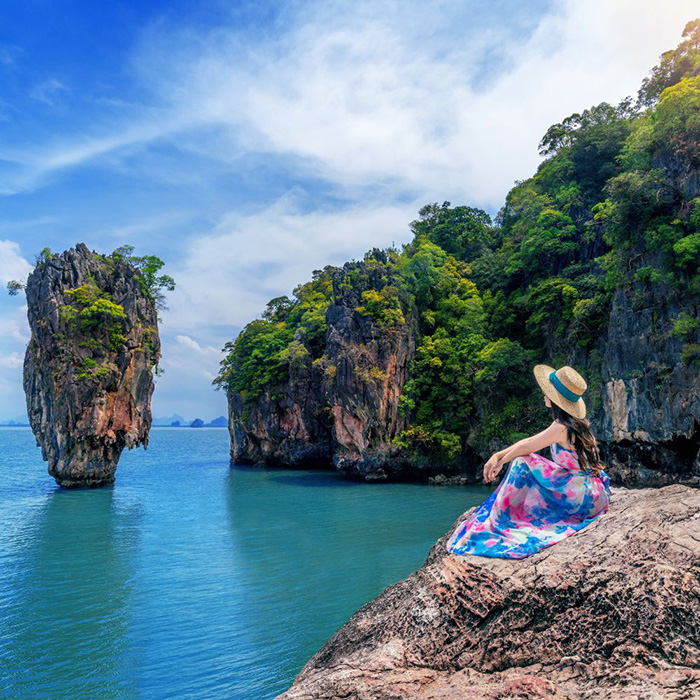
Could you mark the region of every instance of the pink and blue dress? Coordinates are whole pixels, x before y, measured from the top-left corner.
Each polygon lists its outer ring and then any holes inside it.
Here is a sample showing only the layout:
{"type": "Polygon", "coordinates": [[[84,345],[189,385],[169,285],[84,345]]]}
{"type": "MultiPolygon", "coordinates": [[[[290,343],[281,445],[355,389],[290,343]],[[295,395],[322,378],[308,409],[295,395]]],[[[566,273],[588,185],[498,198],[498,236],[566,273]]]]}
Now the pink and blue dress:
{"type": "Polygon", "coordinates": [[[464,521],[451,534],[446,545],[448,551],[457,555],[473,555],[502,558],[523,558],[554,544],[584,528],[607,510],[610,502],[610,478],[603,470],[598,477],[590,470],[580,468],[577,452],[566,449],[556,442],[550,446],[553,461],[535,453],[515,458],[511,462],[504,477],[493,493],[464,521]]]}

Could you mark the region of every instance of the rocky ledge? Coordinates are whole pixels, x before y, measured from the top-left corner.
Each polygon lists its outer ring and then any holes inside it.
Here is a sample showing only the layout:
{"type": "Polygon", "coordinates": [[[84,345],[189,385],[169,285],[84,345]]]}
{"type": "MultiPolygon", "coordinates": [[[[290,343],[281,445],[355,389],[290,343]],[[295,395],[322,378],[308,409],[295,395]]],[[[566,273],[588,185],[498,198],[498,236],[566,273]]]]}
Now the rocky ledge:
{"type": "Polygon", "coordinates": [[[277,700],[352,699],[542,698],[574,700],[600,698],[688,699],[700,697],[700,490],[678,484],[656,489],[631,490],[613,487],[610,510],[580,533],[523,560],[510,560],[455,556],[444,550],[448,534],[474,510],[466,511],[431,549],[425,565],[360,608],[305,665],[290,688],[277,700]]]}

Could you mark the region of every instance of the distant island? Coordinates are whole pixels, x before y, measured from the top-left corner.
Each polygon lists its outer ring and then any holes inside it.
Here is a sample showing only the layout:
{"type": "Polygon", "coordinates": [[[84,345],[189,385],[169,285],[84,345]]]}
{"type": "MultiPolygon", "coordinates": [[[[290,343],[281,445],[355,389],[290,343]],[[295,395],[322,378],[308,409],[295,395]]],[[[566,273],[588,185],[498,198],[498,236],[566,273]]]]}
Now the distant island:
{"type": "Polygon", "coordinates": [[[225,416],[220,416],[207,423],[202,419],[198,417],[191,421],[188,421],[178,414],[173,414],[173,416],[160,418],[153,418],[152,427],[181,427],[185,428],[190,427],[196,428],[203,427],[226,428],[229,422],[225,416]]]}
{"type": "MultiPolygon", "coordinates": [[[[178,414],[168,417],[154,418],[151,427],[181,427],[185,428],[190,427],[203,427],[226,428],[228,424],[226,416],[220,416],[209,422],[205,422],[200,418],[189,421],[178,414]]],[[[0,427],[29,427],[28,420],[20,416],[12,419],[0,421],[0,427]]]]}

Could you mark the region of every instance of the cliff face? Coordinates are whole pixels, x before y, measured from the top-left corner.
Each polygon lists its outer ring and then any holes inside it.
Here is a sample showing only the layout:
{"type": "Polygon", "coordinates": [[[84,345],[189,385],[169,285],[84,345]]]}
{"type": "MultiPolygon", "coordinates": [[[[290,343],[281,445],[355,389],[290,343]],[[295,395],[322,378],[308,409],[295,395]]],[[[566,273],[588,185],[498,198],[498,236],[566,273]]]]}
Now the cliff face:
{"type": "MultiPolygon", "coordinates": [[[[339,292],[325,315],[328,327],[324,357],[315,363],[310,360],[290,368],[290,382],[275,388],[282,396],[274,401],[267,392],[252,408],[245,406],[237,394],[228,394],[232,461],[306,466],[325,465],[370,479],[411,478],[442,480],[439,474],[461,481],[473,481],[481,475],[468,464],[459,475],[437,463],[423,469],[390,442],[407,424],[398,412],[398,399],[408,376],[408,363],[415,353],[418,329],[416,308],[408,309],[405,327],[388,331],[354,310],[365,287],[356,287],[339,292]]],[[[543,355],[577,367],[590,383],[586,397],[590,418],[613,483],[629,485],[664,485],[676,482],[700,484],[700,373],[696,365],[681,361],[681,340],[671,335],[673,321],[683,313],[697,318],[699,312],[691,297],[675,294],[665,284],[621,286],[615,292],[607,325],[593,351],[567,350],[564,356],[558,346],[543,347],[543,355]]],[[[383,283],[379,278],[371,288],[381,289],[383,283]]],[[[700,330],[693,342],[700,343],[700,330]]]]}
{"type": "Polygon", "coordinates": [[[83,243],[59,255],[52,255],[39,262],[27,280],[26,293],[31,337],[25,353],[23,380],[30,423],[51,475],[64,487],[97,486],[113,482],[118,461],[124,447],[147,446],[151,421],[150,402],[153,389],[153,368],[161,355],[157,324],[157,313],[153,300],[142,291],[135,269],[127,260],[110,258],[93,253],[83,243]]]}
{"type": "MultiPolygon", "coordinates": [[[[399,415],[398,399],[407,377],[408,363],[414,353],[417,333],[417,313],[411,304],[404,309],[406,323],[396,327],[385,327],[369,315],[356,311],[363,291],[374,290],[379,292],[394,281],[389,269],[364,270],[364,262],[346,264],[334,282],[334,301],[328,308],[325,316],[327,327],[324,355],[313,362],[309,352],[299,361],[290,362],[288,383],[273,387],[252,406],[246,405],[235,392],[228,393],[232,462],[334,466],[342,472],[370,480],[400,476],[410,469],[410,463],[390,441],[406,426],[405,418],[399,415]],[[367,284],[361,288],[344,283],[346,278],[359,269],[366,273],[367,284]],[[275,391],[279,398],[271,399],[271,391],[275,391]]],[[[304,344],[303,334],[297,334],[294,340],[304,344]]]]}
{"type": "MultiPolygon", "coordinates": [[[[663,284],[644,289],[616,289],[607,331],[598,348],[601,365],[587,361],[589,371],[582,370],[585,376],[594,377],[596,394],[590,417],[601,442],[609,474],[618,484],[655,486],[678,482],[700,484],[700,372],[698,366],[681,361],[681,341],[671,335],[672,321],[682,313],[698,318],[698,309],[691,298],[676,295],[663,284]]],[[[696,331],[693,342],[700,343],[700,333],[696,331]]]]}
{"type": "Polygon", "coordinates": [[[652,698],[687,699],[700,697],[700,491],[677,484],[658,489],[630,490],[613,487],[610,510],[584,530],[528,558],[512,560],[454,556],[444,549],[449,534],[474,510],[466,511],[431,549],[424,566],[361,607],[305,665],[281,700],[313,700],[337,698],[384,700],[454,698],[479,699],[548,697],[572,700],[652,698]]]}

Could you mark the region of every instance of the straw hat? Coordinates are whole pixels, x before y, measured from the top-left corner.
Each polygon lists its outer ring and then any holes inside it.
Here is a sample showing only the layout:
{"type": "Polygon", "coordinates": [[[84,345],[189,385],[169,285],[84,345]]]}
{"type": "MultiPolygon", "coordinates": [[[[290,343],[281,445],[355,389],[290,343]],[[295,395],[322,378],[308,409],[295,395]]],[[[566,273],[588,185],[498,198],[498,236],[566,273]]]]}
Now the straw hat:
{"type": "Polygon", "coordinates": [[[586,406],[581,395],[587,390],[587,384],[581,375],[570,366],[564,366],[556,370],[552,367],[542,364],[538,364],[532,369],[538,383],[545,395],[549,397],[551,401],[568,413],[578,418],[584,418],[586,414],[586,406]]]}

